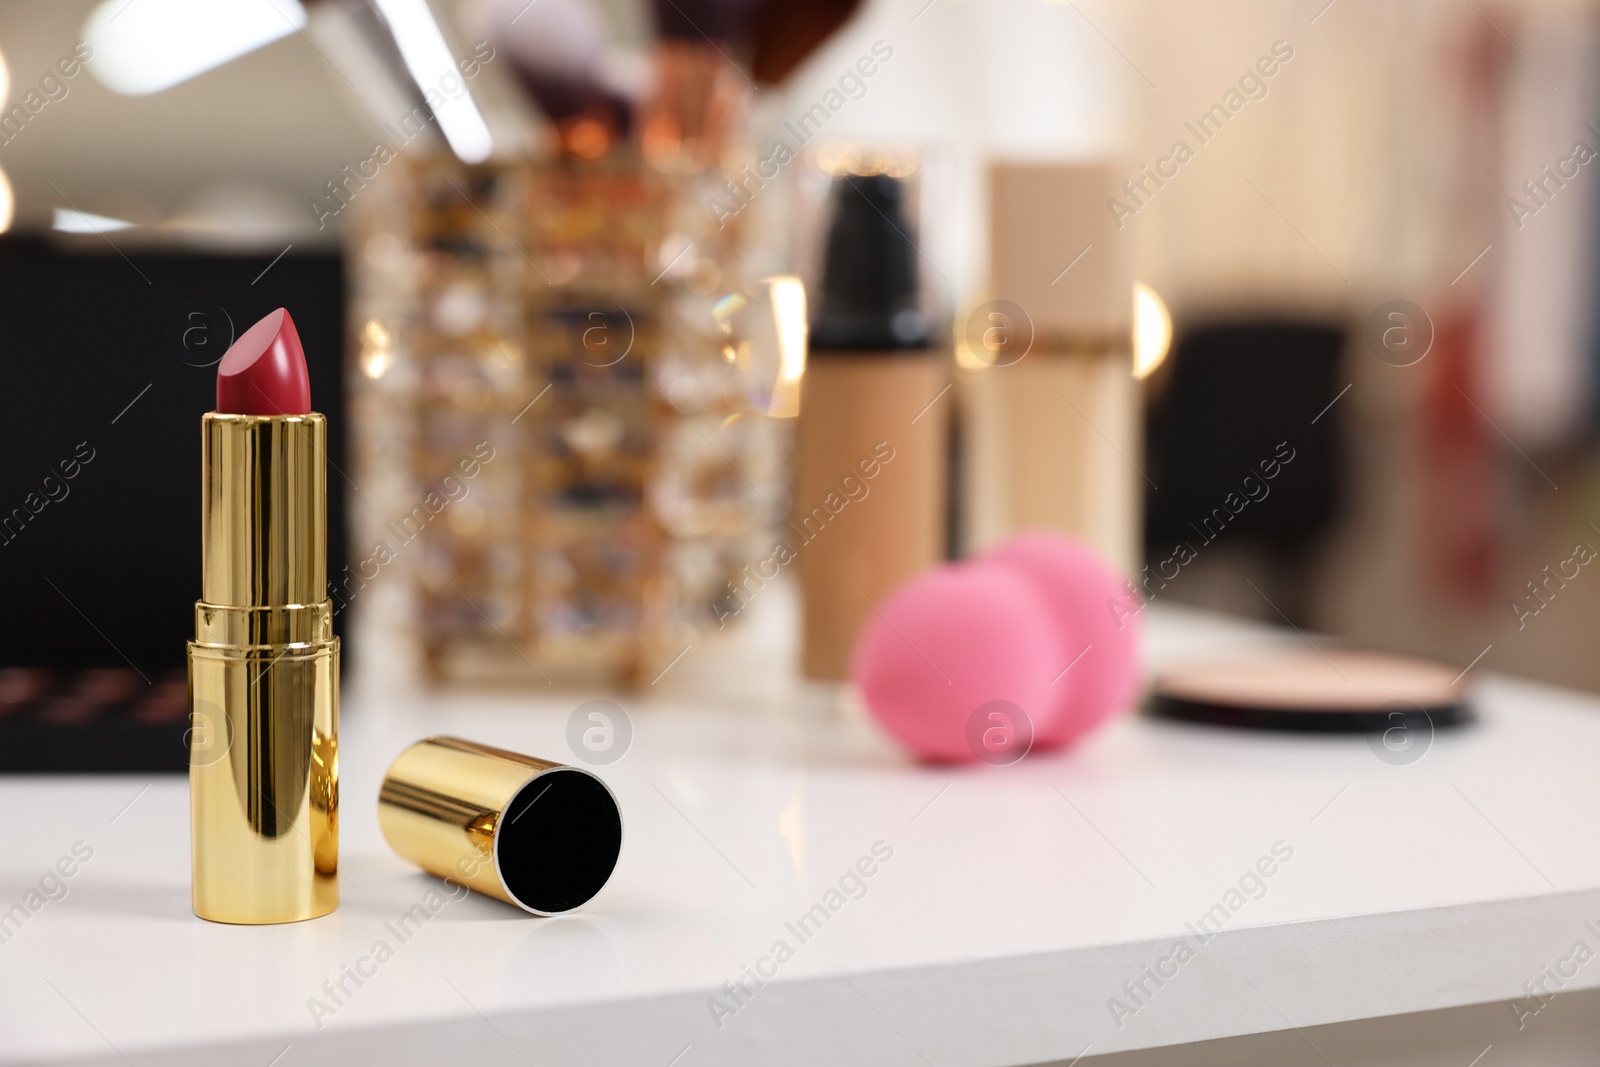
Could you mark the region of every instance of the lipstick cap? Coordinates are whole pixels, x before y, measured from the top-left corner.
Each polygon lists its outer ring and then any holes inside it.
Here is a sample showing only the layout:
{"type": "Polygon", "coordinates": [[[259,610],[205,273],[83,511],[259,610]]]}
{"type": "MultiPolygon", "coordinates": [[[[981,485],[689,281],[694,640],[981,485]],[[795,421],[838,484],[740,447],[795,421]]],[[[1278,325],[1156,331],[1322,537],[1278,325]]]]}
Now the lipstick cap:
{"type": "Polygon", "coordinates": [[[620,853],[622,830],[619,806],[609,788],[590,771],[454,738],[436,736],[419,741],[402,752],[387,771],[379,795],[379,821],[385,838],[398,854],[434,874],[542,916],[572,911],[594,897],[610,878],[620,853]]]}

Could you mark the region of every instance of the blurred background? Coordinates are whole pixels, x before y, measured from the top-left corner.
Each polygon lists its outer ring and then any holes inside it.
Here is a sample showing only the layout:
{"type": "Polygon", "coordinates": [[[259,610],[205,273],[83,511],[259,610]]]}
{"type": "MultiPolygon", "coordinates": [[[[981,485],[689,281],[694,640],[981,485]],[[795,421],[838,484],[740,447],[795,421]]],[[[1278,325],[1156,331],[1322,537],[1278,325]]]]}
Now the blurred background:
{"type": "Polygon", "coordinates": [[[1151,601],[1219,609],[1387,648],[1600,690],[1591,634],[1600,622],[1596,439],[1596,12],[1577,0],[1227,0],[1199,5],[1121,0],[874,0],[820,3],[587,0],[0,0],[0,296],[9,382],[0,427],[0,579],[6,591],[0,705],[70,724],[115,705],[128,720],[182,731],[184,644],[198,584],[197,425],[227,343],[273,307],[289,306],[306,344],[318,408],[331,416],[332,594],[351,674],[392,684],[542,686],[574,678],[648,687],[695,647],[770,625],[769,651],[819,683],[843,679],[851,629],[898,577],[1041,525],[1083,537],[1129,576],[1128,613],[1151,601]]]}

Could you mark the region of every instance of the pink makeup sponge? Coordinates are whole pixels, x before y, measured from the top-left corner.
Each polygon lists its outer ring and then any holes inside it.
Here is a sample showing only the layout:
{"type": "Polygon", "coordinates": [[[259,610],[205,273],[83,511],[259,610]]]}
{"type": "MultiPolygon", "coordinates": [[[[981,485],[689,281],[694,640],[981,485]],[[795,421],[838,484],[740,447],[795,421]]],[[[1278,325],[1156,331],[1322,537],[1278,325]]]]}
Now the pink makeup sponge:
{"type": "MultiPolygon", "coordinates": [[[[1007,701],[1021,709],[1028,720],[1015,725],[1034,734],[1047,725],[1057,703],[1050,682],[1063,664],[1057,664],[1062,644],[1055,614],[1019,570],[981,561],[939,567],[912,578],[884,600],[856,641],[851,674],[874,718],[895,738],[920,757],[933,761],[1015,762],[1012,758],[993,759],[978,745],[990,713],[975,716],[979,708],[993,701],[1007,701]]],[[[1020,758],[1029,742],[1024,738],[1015,758],[1020,758]]]]}
{"type": "Polygon", "coordinates": [[[1068,744],[1133,702],[1139,687],[1139,621],[1118,577],[1091,549],[1073,539],[1046,533],[1030,533],[1012,539],[982,557],[1021,576],[1047,605],[1061,643],[1053,652],[1052,679],[1071,663],[1072,667],[1051,686],[1051,707],[1037,718],[1036,748],[1052,748],[1068,744]],[[1124,605],[1128,610],[1113,612],[1107,601],[1124,605]]]}

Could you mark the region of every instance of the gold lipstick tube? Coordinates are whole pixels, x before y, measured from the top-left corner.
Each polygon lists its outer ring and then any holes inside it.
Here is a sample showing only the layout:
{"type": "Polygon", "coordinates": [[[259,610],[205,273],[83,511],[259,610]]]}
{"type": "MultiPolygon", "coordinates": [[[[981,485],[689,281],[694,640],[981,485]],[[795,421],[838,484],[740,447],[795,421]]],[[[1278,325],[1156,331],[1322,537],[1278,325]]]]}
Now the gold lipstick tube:
{"type": "Polygon", "coordinates": [[[194,912],[206,920],[244,924],[291,922],[324,915],[337,907],[337,748],[339,641],[332,633],[332,605],[326,594],[326,423],[323,415],[259,416],[208,413],[203,417],[202,598],[196,605],[196,637],[189,645],[191,830],[194,912]]]}
{"type": "Polygon", "coordinates": [[[400,753],[386,773],[379,796],[379,822],[386,840],[399,855],[440,877],[539,915],[554,915],[573,910],[592,899],[611,877],[621,849],[622,825],[619,804],[607,786],[589,771],[452,737],[435,736],[419,741],[400,753]]]}

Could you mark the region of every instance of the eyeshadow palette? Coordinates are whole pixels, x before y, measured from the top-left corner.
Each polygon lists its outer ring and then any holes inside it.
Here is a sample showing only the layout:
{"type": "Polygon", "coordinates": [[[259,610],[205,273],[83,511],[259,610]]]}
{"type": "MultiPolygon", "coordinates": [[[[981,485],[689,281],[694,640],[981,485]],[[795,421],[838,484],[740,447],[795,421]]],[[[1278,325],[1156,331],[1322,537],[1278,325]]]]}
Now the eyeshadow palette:
{"type": "Polygon", "coordinates": [[[180,669],[148,677],[128,667],[74,671],[11,667],[0,669],[0,773],[19,774],[72,773],[185,773],[188,768],[188,696],[186,673],[180,669]]]}

